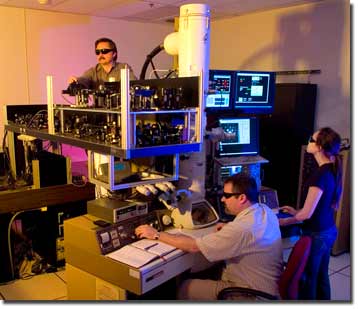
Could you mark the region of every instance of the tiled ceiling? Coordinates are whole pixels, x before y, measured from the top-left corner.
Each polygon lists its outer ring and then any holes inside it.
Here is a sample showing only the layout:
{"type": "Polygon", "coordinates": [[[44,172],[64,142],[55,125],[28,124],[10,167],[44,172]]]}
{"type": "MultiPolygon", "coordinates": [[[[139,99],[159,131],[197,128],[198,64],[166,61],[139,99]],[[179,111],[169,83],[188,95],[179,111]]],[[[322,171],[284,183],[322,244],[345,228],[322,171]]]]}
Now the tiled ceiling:
{"type": "Polygon", "coordinates": [[[159,23],[172,22],[174,18],[179,15],[179,7],[184,4],[195,3],[204,3],[209,5],[211,10],[211,19],[213,20],[231,17],[269,9],[280,8],[303,4],[319,2],[328,0],[206,0],[204,1],[198,0],[106,0],[0,0],[0,5],[6,6],[26,8],[69,13],[82,14],[101,17],[106,17],[134,21],[159,23]]]}

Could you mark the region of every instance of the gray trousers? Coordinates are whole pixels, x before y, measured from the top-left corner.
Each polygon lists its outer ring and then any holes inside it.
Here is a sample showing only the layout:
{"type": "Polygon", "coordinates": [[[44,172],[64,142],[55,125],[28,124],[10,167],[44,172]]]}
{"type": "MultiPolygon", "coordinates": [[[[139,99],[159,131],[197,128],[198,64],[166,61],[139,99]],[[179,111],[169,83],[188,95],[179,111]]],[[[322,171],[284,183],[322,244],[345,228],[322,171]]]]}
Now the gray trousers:
{"type": "MultiPolygon", "coordinates": [[[[181,284],[177,293],[177,299],[182,300],[189,300],[208,301],[212,301],[217,300],[218,293],[223,289],[229,287],[236,286],[233,282],[219,280],[217,281],[213,280],[191,279],[187,279],[181,284]]],[[[242,295],[235,297],[235,300],[255,300],[255,297],[250,297],[242,295]]]]}

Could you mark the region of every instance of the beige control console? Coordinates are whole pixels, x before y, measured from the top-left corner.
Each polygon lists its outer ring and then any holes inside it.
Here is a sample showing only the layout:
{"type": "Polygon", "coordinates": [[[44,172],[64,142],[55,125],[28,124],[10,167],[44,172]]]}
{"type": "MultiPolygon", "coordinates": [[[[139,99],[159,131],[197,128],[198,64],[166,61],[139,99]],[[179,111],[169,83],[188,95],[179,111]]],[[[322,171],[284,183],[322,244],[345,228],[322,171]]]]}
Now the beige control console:
{"type": "MultiPolygon", "coordinates": [[[[166,255],[164,259],[159,258],[147,264],[140,268],[135,268],[107,257],[101,249],[98,237],[102,230],[108,229],[108,227],[99,227],[93,223],[99,219],[89,214],[66,220],[64,224],[66,271],[66,275],[68,294],[68,300],[115,300],[126,299],[126,291],[141,295],[183,272],[190,268],[193,264],[193,255],[184,252],[180,250],[176,250],[166,255]]],[[[114,225],[115,228],[120,228],[119,223],[116,223],[118,227],[114,225]]]]}

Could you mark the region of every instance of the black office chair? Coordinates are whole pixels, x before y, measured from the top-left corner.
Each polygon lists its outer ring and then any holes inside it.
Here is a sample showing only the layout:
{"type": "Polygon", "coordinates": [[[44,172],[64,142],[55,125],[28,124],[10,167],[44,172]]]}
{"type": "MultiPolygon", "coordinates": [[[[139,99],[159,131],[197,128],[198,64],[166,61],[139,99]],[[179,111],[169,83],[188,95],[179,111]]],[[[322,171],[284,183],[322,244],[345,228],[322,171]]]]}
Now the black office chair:
{"type": "MultiPolygon", "coordinates": [[[[312,240],[309,236],[302,236],[295,244],[291,252],[285,268],[279,280],[279,291],[281,299],[286,300],[295,300],[299,299],[299,283],[304,271],[310,252],[312,240]]],[[[278,300],[279,298],[273,295],[253,289],[240,287],[229,287],[220,291],[218,295],[218,300],[224,300],[233,299],[240,295],[250,296],[265,300],[278,300]]]]}

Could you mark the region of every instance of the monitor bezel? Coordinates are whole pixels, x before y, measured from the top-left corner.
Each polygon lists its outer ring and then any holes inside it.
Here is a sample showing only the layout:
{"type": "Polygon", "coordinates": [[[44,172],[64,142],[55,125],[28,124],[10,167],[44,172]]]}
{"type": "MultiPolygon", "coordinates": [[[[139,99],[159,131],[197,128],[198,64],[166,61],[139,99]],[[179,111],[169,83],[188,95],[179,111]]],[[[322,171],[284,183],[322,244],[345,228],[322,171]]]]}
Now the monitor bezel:
{"type": "MultiPolygon", "coordinates": [[[[229,70],[213,69],[214,70],[209,70],[209,78],[208,82],[209,84],[210,80],[215,74],[230,75],[231,79],[230,91],[229,98],[229,105],[227,106],[219,107],[221,106],[213,107],[214,106],[207,107],[206,104],[206,100],[205,102],[205,106],[204,108],[206,112],[230,111],[232,111],[233,96],[235,89],[235,72],[237,72],[233,70],[229,70]]],[[[208,92],[206,99],[210,95],[208,92]]],[[[209,85],[208,84],[208,89],[209,89],[209,85]]]]}
{"type": "Polygon", "coordinates": [[[232,99],[232,110],[243,115],[253,115],[272,114],[274,110],[275,92],[276,77],[276,73],[271,71],[244,71],[240,70],[235,72],[235,77],[234,81],[235,83],[235,87],[232,99]],[[254,75],[261,74],[269,74],[268,95],[268,103],[255,103],[254,107],[251,103],[247,103],[241,102],[239,106],[235,103],[237,99],[239,90],[238,89],[238,84],[237,82],[239,74],[250,74],[254,75]]]}

